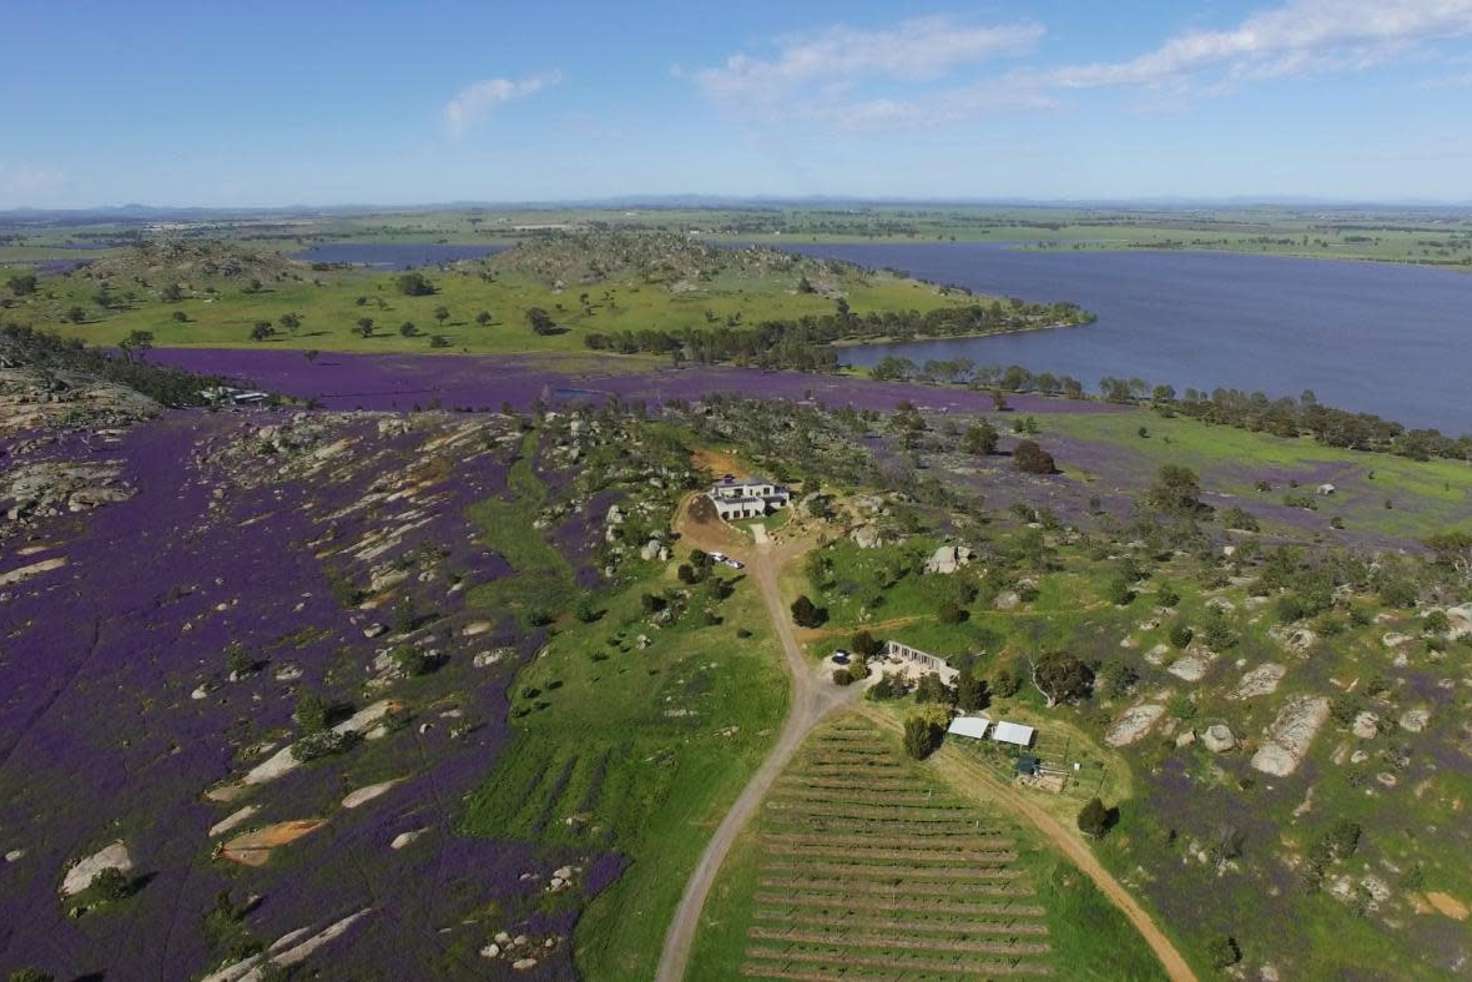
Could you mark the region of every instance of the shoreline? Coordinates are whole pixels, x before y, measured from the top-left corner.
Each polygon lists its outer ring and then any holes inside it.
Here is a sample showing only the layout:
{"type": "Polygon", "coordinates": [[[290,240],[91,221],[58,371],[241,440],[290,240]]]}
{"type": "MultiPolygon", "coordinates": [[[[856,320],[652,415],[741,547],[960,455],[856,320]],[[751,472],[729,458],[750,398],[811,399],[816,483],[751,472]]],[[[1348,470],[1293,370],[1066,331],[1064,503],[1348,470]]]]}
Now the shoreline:
{"type": "Polygon", "coordinates": [[[985,332],[906,338],[883,337],[858,339],[844,339],[832,342],[829,346],[835,348],[856,348],[881,345],[910,344],[971,340],[1034,333],[1045,331],[1074,329],[1090,326],[1097,318],[1076,323],[1067,323],[1063,322],[985,332]]]}

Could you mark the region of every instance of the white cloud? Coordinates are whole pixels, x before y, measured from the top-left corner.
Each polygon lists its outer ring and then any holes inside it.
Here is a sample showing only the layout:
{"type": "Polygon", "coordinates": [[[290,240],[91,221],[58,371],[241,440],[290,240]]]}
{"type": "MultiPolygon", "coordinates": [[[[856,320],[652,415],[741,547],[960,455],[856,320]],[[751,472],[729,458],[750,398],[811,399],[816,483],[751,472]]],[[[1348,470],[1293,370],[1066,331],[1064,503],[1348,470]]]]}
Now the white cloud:
{"type": "Polygon", "coordinates": [[[511,101],[527,97],[561,81],[560,71],[547,74],[517,80],[498,78],[478,81],[465,86],[444,106],[443,113],[446,124],[453,136],[461,136],[471,127],[485,118],[497,107],[511,101]]]}
{"type": "Polygon", "coordinates": [[[706,95],[731,107],[770,117],[818,118],[847,127],[924,121],[1003,98],[1004,85],[989,93],[959,87],[934,98],[867,97],[855,94],[855,89],[874,82],[927,83],[944,77],[959,67],[1030,50],[1045,33],[1040,25],[1029,22],[993,25],[963,25],[941,16],[906,21],[887,29],[864,31],[838,26],[818,34],[778,39],[774,56],[766,59],[738,52],[719,65],[695,71],[677,70],[677,76],[693,78],[706,95]],[[948,104],[941,110],[936,101],[948,104]]]}
{"type": "Polygon", "coordinates": [[[1188,32],[1170,39],[1156,49],[1128,61],[1071,66],[1045,73],[1045,83],[1065,88],[1166,84],[1184,81],[1204,73],[1217,73],[1226,81],[1301,75],[1329,70],[1362,69],[1384,61],[1419,43],[1472,35],[1472,0],[1293,0],[1287,4],[1255,14],[1229,30],[1188,32]]]}

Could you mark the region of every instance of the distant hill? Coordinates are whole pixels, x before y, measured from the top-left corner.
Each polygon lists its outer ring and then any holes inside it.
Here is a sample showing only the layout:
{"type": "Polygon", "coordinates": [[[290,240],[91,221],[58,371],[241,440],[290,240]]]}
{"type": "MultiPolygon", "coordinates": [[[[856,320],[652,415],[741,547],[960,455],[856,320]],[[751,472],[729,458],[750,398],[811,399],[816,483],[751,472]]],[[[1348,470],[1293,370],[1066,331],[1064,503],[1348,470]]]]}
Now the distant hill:
{"type": "Polygon", "coordinates": [[[723,276],[758,279],[790,276],[795,287],[804,276],[818,292],[845,273],[858,273],[857,268],[842,263],[808,258],[768,247],[725,248],[708,245],[691,236],[670,232],[599,230],[558,232],[534,237],[487,261],[492,269],[523,274],[549,286],[589,285],[611,280],[638,279],[679,290],[723,276]]]}
{"type": "Polygon", "coordinates": [[[163,240],[143,241],[121,251],[104,256],[67,274],[72,278],[108,281],[119,287],[128,285],[159,289],[173,285],[189,292],[206,292],[212,287],[230,286],[238,289],[254,280],[261,284],[302,278],[308,269],[306,265],[287,258],[279,252],[256,250],[225,242],[208,240],[163,240]]]}

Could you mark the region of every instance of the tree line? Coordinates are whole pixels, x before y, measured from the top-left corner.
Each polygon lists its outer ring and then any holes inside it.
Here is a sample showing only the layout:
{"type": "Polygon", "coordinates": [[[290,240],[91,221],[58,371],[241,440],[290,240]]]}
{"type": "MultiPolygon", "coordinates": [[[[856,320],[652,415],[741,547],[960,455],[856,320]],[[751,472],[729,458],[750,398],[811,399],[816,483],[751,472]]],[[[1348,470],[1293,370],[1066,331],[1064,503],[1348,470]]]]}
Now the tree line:
{"type": "Polygon", "coordinates": [[[1093,396],[1077,378],[1045,372],[1035,373],[1021,365],[979,365],[968,359],[932,360],[919,364],[909,359],[889,355],[870,368],[875,379],[955,384],[1001,392],[1058,395],[1074,399],[1094,398],[1122,405],[1149,405],[1163,416],[1181,415],[1211,423],[1290,438],[1308,435],[1321,444],[1338,448],[1389,453],[1423,461],[1436,457],[1472,461],[1472,434],[1450,437],[1433,428],[1411,428],[1371,413],[1357,412],[1324,405],[1310,389],[1296,399],[1287,397],[1273,399],[1263,393],[1221,387],[1208,392],[1188,387],[1180,394],[1171,384],[1151,384],[1139,378],[1102,377],[1093,396]]]}
{"type": "Polygon", "coordinates": [[[872,340],[882,338],[900,340],[981,335],[1042,327],[1088,323],[1094,316],[1071,303],[1038,304],[1015,300],[939,308],[928,311],[888,311],[857,314],[840,298],[834,313],[783,320],[768,320],[753,326],[721,325],[670,330],[649,329],[590,333],[584,337],[587,348],[627,353],[656,353],[705,365],[726,362],[809,371],[832,371],[839,367],[835,342],[872,340]]]}

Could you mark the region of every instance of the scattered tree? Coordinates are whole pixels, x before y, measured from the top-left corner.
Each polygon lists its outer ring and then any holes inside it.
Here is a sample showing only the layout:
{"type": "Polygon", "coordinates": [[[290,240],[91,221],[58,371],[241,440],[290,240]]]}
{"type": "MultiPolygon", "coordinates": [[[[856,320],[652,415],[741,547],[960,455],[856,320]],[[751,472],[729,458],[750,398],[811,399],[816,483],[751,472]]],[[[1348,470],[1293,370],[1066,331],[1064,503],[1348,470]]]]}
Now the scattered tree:
{"type": "Polygon", "coordinates": [[[7,285],[11,293],[17,297],[30,295],[36,291],[38,284],[38,277],[32,273],[13,274],[7,281],[7,285]]]}
{"type": "Polygon", "coordinates": [[[1234,938],[1228,935],[1220,935],[1211,942],[1208,947],[1208,954],[1214,967],[1220,969],[1225,969],[1238,963],[1241,959],[1241,952],[1238,944],[1234,938]]]}
{"type": "Polygon", "coordinates": [[[941,729],[927,716],[915,715],[907,718],[904,723],[904,746],[907,754],[914,759],[923,760],[932,754],[939,746],[941,737],[941,729]]]}
{"type": "Polygon", "coordinates": [[[1095,674],[1087,665],[1075,656],[1064,653],[1051,653],[1032,664],[1032,679],[1035,687],[1044,695],[1047,706],[1051,708],[1059,704],[1086,699],[1091,693],[1095,674]]]}
{"type": "Polygon", "coordinates": [[[969,672],[962,672],[957,681],[956,702],[958,708],[966,712],[974,712],[986,709],[990,703],[990,699],[986,682],[969,672]]]}
{"type": "Polygon", "coordinates": [[[1035,441],[1023,440],[1018,443],[1013,452],[1013,462],[1016,469],[1025,473],[1048,475],[1056,473],[1056,465],[1053,457],[1039,446],[1035,441]]]}
{"type": "Polygon", "coordinates": [[[969,427],[965,434],[963,445],[966,452],[976,456],[990,455],[996,453],[998,442],[998,434],[995,428],[989,423],[984,420],[969,427]]]}
{"type": "Polygon", "coordinates": [[[805,594],[799,596],[790,607],[794,621],[798,626],[808,628],[816,628],[826,622],[828,614],[827,609],[816,606],[805,594]]]}
{"type": "Polygon", "coordinates": [[[293,716],[300,730],[305,734],[321,732],[327,728],[331,705],[319,694],[310,690],[303,690],[298,696],[293,716]]]}
{"type": "Polygon", "coordinates": [[[412,271],[401,274],[396,281],[397,288],[401,294],[408,296],[427,296],[435,293],[435,288],[432,282],[422,272],[412,271]]]}
{"type": "Polygon", "coordinates": [[[1199,499],[1201,491],[1198,477],[1191,469],[1178,465],[1168,464],[1161,467],[1155,481],[1146,494],[1146,502],[1154,510],[1170,514],[1191,515],[1198,513],[1205,507],[1199,499]]]}
{"type": "Polygon", "coordinates": [[[1082,833],[1091,838],[1099,838],[1108,831],[1110,824],[1110,811],[1104,805],[1100,798],[1096,796],[1088,801],[1077,816],[1077,826],[1082,833]]]}
{"type": "Polygon", "coordinates": [[[855,653],[867,659],[873,658],[879,655],[883,649],[883,644],[867,630],[861,630],[855,633],[851,641],[851,645],[855,653]]]}
{"type": "Polygon", "coordinates": [[[356,323],[355,332],[365,339],[372,336],[374,324],[373,318],[364,316],[358,319],[356,323]]]}
{"type": "Polygon", "coordinates": [[[134,329],[117,345],[129,361],[136,355],[142,358],[153,346],[154,336],[151,332],[134,329]]]}
{"type": "Polygon", "coordinates": [[[550,315],[542,308],[533,306],[527,310],[526,315],[527,321],[533,332],[540,336],[544,336],[556,333],[557,325],[550,315]]]}

